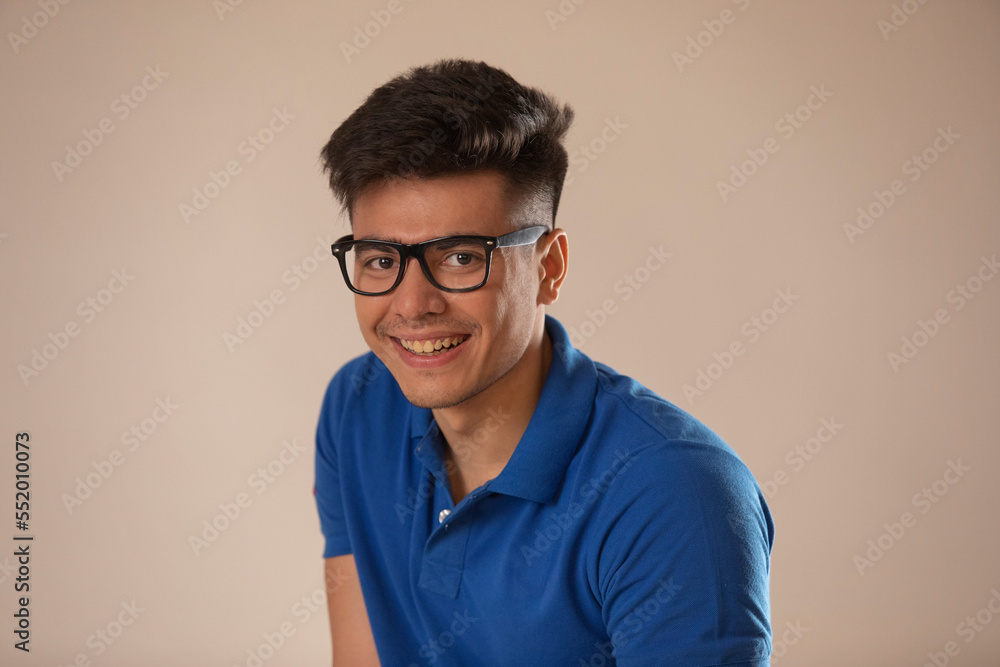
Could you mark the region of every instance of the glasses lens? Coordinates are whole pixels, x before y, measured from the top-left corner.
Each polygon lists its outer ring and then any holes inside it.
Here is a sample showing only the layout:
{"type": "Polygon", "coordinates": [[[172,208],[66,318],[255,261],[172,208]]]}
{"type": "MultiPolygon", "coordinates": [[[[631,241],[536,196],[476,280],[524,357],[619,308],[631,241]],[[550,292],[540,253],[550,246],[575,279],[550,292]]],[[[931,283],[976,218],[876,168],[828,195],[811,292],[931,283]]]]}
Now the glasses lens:
{"type": "Polygon", "coordinates": [[[487,252],[482,242],[466,239],[457,238],[442,240],[426,247],[424,258],[436,282],[447,289],[462,289],[480,286],[486,276],[488,257],[487,252]]]}
{"type": "MultiPolygon", "coordinates": [[[[487,249],[481,241],[459,237],[453,237],[440,240],[424,247],[423,257],[434,280],[440,288],[460,290],[479,287],[486,279],[489,256],[487,249]]],[[[398,248],[376,241],[358,241],[343,253],[348,275],[354,288],[363,292],[377,294],[388,292],[393,287],[403,266],[398,248]]]]}
{"type": "Polygon", "coordinates": [[[395,282],[400,269],[400,257],[398,251],[393,247],[375,242],[360,242],[353,245],[344,255],[348,274],[354,287],[360,291],[377,293],[389,290],[395,282]]]}

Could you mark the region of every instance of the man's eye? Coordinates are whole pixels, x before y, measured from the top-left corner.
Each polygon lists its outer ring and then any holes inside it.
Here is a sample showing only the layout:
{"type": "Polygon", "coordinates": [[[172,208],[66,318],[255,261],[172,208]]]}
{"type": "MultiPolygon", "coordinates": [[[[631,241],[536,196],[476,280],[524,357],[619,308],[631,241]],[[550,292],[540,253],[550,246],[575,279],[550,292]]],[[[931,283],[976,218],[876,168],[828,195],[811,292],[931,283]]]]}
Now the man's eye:
{"type": "Polygon", "coordinates": [[[443,257],[442,262],[443,266],[455,269],[479,267],[485,261],[485,257],[479,251],[456,251],[447,254],[443,257]]]}
{"type": "Polygon", "coordinates": [[[393,269],[396,265],[396,258],[388,255],[376,255],[376,256],[363,257],[361,264],[365,269],[374,270],[388,270],[393,269]]]}
{"type": "Polygon", "coordinates": [[[428,251],[428,255],[450,264],[459,264],[466,265],[471,262],[484,259],[484,253],[483,248],[478,245],[459,240],[453,241],[445,241],[438,244],[428,251]]]}

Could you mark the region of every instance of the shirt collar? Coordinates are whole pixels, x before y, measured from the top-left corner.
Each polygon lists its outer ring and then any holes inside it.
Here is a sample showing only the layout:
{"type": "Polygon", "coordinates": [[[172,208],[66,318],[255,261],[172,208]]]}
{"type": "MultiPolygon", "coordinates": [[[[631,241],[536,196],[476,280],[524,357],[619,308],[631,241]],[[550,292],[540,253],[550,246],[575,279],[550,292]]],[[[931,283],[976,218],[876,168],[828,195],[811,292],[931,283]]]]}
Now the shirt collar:
{"type": "MultiPolygon", "coordinates": [[[[593,409],[597,386],[597,374],[593,361],[583,353],[573,348],[565,328],[551,316],[546,315],[545,328],[552,343],[552,358],[542,393],[527,427],[511,458],[498,476],[488,484],[488,491],[514,496],[541,503],[551,502],[558,490],[570,462],[577,451],[593,409]]],[[[438,431],[430,409],[413,408],[411,418],[411,437],[419,440],[428,435],[431,428],[438,431]]]]}

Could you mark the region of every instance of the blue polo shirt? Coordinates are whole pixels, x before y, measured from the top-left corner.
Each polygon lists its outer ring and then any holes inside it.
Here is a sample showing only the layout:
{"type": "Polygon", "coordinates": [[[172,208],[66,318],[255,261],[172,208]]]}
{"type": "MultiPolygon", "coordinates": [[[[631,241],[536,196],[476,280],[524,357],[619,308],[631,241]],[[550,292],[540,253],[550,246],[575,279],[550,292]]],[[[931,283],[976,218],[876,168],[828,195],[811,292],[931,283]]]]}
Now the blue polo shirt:
{"type": "MultiPolygon", "coordinates": [[[[731,448],[699,421],[644,387],[573,348],[563,327],[549,316],[545,328],[553,344],[552,360],[539,402],[523,436],[501,474],[454,504],[442,454],[447,445],[429,410],[410,405],[383,364],[370,352],[346,364],[329,383],[318,424],[315,491],[327,557],[353,553],[380,661],[385,666],[453,665],[468,666],[766,666],[770,655],[769,560],[774,528],[765,500],[752,475],[731,448]]],[[[498,404],[469,442],[455,444],[457,456],[485,442],[505,413],[498,404]]]]}

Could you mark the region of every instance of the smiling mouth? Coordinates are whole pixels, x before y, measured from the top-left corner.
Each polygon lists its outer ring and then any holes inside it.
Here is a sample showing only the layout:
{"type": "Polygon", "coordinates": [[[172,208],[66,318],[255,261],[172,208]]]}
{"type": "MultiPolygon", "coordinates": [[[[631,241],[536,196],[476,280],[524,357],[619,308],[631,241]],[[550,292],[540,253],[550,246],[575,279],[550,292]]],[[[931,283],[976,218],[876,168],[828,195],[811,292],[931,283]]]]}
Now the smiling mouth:
{"type": "Polygon", "coordinates": [[[415,340],[411,340],[397,339],[403,348],[412,353],[421,356],[435,356],[455,348],[463,343],[469,337],[466,335],[442,338],[437,339],[415,340]]]}

